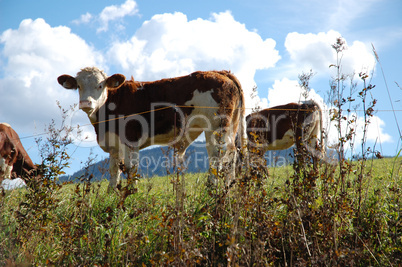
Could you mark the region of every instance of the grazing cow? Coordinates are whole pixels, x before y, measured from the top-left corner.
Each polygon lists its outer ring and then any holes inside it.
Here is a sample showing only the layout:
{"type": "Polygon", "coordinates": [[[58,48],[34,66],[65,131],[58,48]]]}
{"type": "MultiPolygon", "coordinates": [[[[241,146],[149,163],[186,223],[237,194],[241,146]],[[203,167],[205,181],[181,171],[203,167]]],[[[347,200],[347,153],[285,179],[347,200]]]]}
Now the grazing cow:
{"type": "Polygon", "coordinates": [[[318,104],[312,100],[299,103],[291,103],[270,108],[265,109],[251,114],[246,117],[247,129],[247,133],[249,140],[248,144],[250,152],[262,156],[269,150],[280,150],[287,149],[296,144],[297,152],[304,146],[312,155],[314,160],[323,156],[322,120],[322,111],[318,104]]]}
{"type": "MultiPolygon", "coordinates": [[[[117,185],[123,164],[126,170],[138,167],[139,161],[139,150],[152,145],[170,145],[177,150],[178,160],[182,159],[187,148],[201,133],[205,131],[210,168],[217,169],[221,167],[220,151],[218,144],[224,143],[226,147],[225,159],[232,165],[236,153],[235,144],[235,137],[238,127],[240,127],[242,144],[245,149],[247,140],[245,127],[244,104],[244,98],[241,86],[236,77],[227,71],[198,71],[186,76],[149,82],[139,82],[132,79],[126,81],[123,74],[115,74],[108,77],[104,72],[95,67],[83,68],[75,77],[67,75],[58,76],[58,83],[67,89],[79,89],[79,108],[86,112],[96,132],[98,143],[103,150],[110,154],[110,177],[109,190],[117,185]]],[[[215,177],[210,174],[210,182],[215,183],[215,177]]],[[[231,174],[235,173],[232,167],[231,174]]]]}
{"type": "Polygon", "coordinates": [[[11,127],[9,124],[4,123],[0,123],[0,185],[3,179],[10,179],[20,177],[26,180],[33,174],[33,170],[36,170],[36,166],[35,166],[27,153],[22,145],[18,135],[11,127]]]}

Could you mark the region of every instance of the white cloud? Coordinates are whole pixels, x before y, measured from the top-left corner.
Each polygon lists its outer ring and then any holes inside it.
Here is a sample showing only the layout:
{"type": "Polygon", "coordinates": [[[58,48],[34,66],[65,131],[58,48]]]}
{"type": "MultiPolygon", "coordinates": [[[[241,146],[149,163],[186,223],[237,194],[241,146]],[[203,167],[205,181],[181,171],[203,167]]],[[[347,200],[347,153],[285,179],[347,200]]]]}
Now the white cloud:
{"type": "Polygon", "coordinates": [[[78,24],[76,25],[83,23],[85,24],[90,22],[93,18],[93,15],[88,12],[87,13],[80,16],[80,18],[72,21],[73,24],[78,24]]]}
{"type": "Polygon", "coordinates": [[[87,24],[92,21],[96,21],[101,25],[97,28],[97,32],[104,32],[108,31],[110,22],[117,22],[114,26],[114,30],[119,29],[121,30],[125,28],[122,23],[122,19],[127,16],[132,16],[138,14],[138,7],[136,2],[132,0],[128,0],[119,6],[115,5],[108,6],[103,9],[98,15],[93,15],[88,12],[80,16],[80,18],[72,21],[72,23],[77,25],[82,24],[87,24]]]}
{"type": "Polygon", "coordinates": [[[296,102],[312,99],[318,102],[321,106],[324,102],[320,95],[317,94],[314,89],[311,89],[308,95],[307,99],[303,95],[303,90],[299,85],[298,81],[294,80],[290,80],[286,78],[280,80],[276,80],[273,85],[268,91],[268,102],[270,107],[285,104],[291,102],[296,102]]]}
{"type": "Polygon", "coordinates": [[[32,132],[36,124],[39,133],[43,130],[43,123],[49,124],[50,119],[61,117],[55,101],[59,100],[66,106],[75,103],[78,97],[75,92],[64,90],[57,82],[57,77],[64,73],[74,74],[82,67],[88,65],[101,65],[103,60],[101,55],[78,36],[72,33],[68,27],[51,27],[42,19],[32,20],[28,19],[22,21],[18,29],[8,29],[0,35],[0,43],[4,45],[2,54],[5,58],[4,77],[0,79],[0,94],[3,102],[0,108],[0,117],[15,127],[32,132]]]}
{"type": "Polygon", "coordinates": [[[209,20],[199,19],[189,21],[186,15],[181,13],[155,15],[149,21],[145,21],[130,40],[122,42],[116,41],[108,52],[109,61],[119,66],[139,80],[150,80],[187,74],[196,70],[229,69],[239,78],[245,92],[247,107],[253,107],[257,102],[265,106],[267,102],[258,97],[253,100],[250,98],[251,90],[255,84],[254,77],[256,70],[274,67],[280,56],[275,48],[276,42],[271,39],[263,40],[257,32],[247,30],[245,25],[236,21],[230,12],[214,13],[209,20]]]}
{"type": "MultiPolygon", "coordinates": [[[[302,34],[294,32],[287,35],[285,43],[285,46],[290,55],[292,62],[292,68],[298,67],[298,71],[312,69],[319,74],[328,73],[332,73],[329,66],[337,63],[337,58],[336,51],[331,47],[341,35],[339,32],[331,30],[326,33],[322,32],[315,34],[310,33],[306,34],[302,34]]],[[[342,62],[342,69],[343,73],[347,74],[364,72],[369,73],[374,69],[375,63],[375,58],[371,50],[371,47],[359,41],[354,41],[351,46],[346,44],[347,49],[343,51],[342,62]]]]}
{"type": "MultiPolygon", "coordinates": [[[[388,134],[384,132],[385,124],[385,122],[377,116],[374,116],[370,119],[370,123],[367,130],[367,140],[378,143],[391,142],[393,141],[392,137],[388,134]]],[[[364,121],[362,117],[360,125],[364,127],[364,121]]],[[[362,134],[363,132],[363,127],[361,127],[359,131],[361,131],[362,134]]]]}
{"type": "Polygon", "coordinates": [[[126,16],[130,16],[134,15],[138,13],[137,3],[134,1],[130,0],[126,0],[126,2],[119,6],[113,5],[105,7],[99,15],[98,17],[101,24],[101,28],[100,26],[97,30],[97,32],[107,31],[108,29],[109,23],[110,21],[114,21],[122,18],[126,16]]]}
{"type": "Polygon", "coordinates": [[[327,6],[327,10],[330,11],[327,15],[328,15],[327,27],[332,28],[330,29],[346,30],[351,27],[352,23],[357,19],[364,16],[370,17],[369,11],[374,7],[376,3],[380,3],[385,1],[379,0],[338,0],[336,1],[330,1],[326,2],[327,6]]]}

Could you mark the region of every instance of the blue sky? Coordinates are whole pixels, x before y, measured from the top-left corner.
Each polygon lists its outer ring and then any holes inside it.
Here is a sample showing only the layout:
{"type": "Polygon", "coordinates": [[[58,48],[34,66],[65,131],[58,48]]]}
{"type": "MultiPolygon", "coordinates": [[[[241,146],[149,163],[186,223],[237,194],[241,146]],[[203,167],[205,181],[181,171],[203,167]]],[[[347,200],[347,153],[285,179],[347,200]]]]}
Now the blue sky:
{"type": "MultiPolygon", "coordinates": [[[[82,67],[95,65],[105,70],[107,74],[121,73],[139,80],[152,80],[186,74],[196,70],[229,69],[239,77],[246,95],[246,106],[251,108],[258,104],[264,108],[298,100],[300,96],[300,90],[297,86],[298,75],[311,69],[315,74],[311,81],[312,92],[309,97],[321,101],[324,109],[331,108],[325,103],[332,73],[328,65],[336,63],[336,57],[331,46],[340,35],[346,40],[348,47],[342,59],[344,72],[374,71],[371,82],[376,85],[371,96],[379,101],[376,106],[377,111],[369,130],[368,142],[386,155],[394,155],[402,148],[394,114],[390,110],[392,101],[398,122],[402,127],[402,91],[396,84],[402,85],[401,51],[402,35],[402,2],[398,0],[369,0],[299,1],[295,0],[247,1],[166,1],[152,0],[90,1],[0,0],[0,93],[2,101],[0,108],[0,120],[12,125],[22,138],[43,133],[47,124],[54,118],[59,123],[61,115],[56,100],[65,108],[78,102],[78,92],[64,90],[56,81],[58,76],[66,73],[74,76],[82,67]],[[380,67],[375,61],[371,45],[375,46],[382,65],[391,98],[389,98],[380,67]],[[251,88],[258,85],[258,98],[250,98],[251,88]]],[[[70,116],[71,125],[81,125],[87,140],[78,139],[70,149],[72,156],[72,168],[66,172],[71,173],[80,167],[91,151],[100,159],[107,156],[93,141],[93,132],[88,119],[82,111],[76,110],[70,116]]],[[[35,163],[40,161],[34,138],[23,138],[22,142],[35,163]]],[[[358,130],[357,143],[361,136],[358,130]]]]}

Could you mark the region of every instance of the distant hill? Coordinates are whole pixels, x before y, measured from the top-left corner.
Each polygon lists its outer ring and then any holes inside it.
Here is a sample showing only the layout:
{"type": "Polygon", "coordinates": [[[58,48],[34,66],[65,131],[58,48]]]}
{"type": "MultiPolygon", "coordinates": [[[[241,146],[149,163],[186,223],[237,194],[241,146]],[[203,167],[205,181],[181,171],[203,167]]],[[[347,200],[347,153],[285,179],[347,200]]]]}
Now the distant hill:
{"type": "MultiPolygon", "coordinates": [[[[139,172],[143,177],[164,176],[169,172],[173,172],[174,162],[173,157],[174,150],[167,147],[155,147],[150,149],[140,150],[140,161],[139,172]]],[[[208,157],[205,145],[205,142],[195,142],[187,149],[185,157],[186,172],[191,173],[204,172],[208,170],[208,157]]],[[[59,178],[60,181],[73,181],[80,177],[87,176],[85,173],[93,175],[92,181],[96,180],[109,179],[110,175],[108,171],[109,167],[109,157],[90,166],[86,169],[82,169],[69,176],[64,176],[59,178]]]]}
{"type": "MultiPolygon", "coordinates": [[[[141,175],[145,177],[162,176],[166,176],[168,172],[173,173],[173,149],[169,149],[168,147],[156,147],[140,151],[140,162],[139,171],[141,175]]],[[[185,163],[186,168],[185,172],[190,173],[207,172],[209,167],[208,156],[206,149],[205,142],[195,142],[186,150],[185,163]]],[[[109,167],[109,157],[96,163],[69,176],[63,176],[58,179],[61,181],[77,181],[77,178],[88,177],[89,173],[93,175],[92,181],[94,181],[111,178],[108,171],[109,167]]],[[[265,154],[268,166],[282,166],[287,165],[293,162],[293,148],[285,150],[269,151],[265,154]]]]}

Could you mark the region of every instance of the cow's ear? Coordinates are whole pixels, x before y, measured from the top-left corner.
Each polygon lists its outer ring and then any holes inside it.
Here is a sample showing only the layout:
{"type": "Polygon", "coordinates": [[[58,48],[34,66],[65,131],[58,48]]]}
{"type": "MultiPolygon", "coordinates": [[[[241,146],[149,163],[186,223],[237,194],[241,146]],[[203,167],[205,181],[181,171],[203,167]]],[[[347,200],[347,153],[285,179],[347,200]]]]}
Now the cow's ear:
{"type": "Polygon", "coordinates": [[[106,87],[112,89],[116,89],[122,85],[126,79],[124,75],[120,74],[115,74],[107,78],[106,83],[106,87]]]}
{"type": "Polygon", "coordinates": [[[69,75],[60,75],[57,80],[60,85],[67,89],[77,89],[77,82],[75,78],[69,75]]]}

